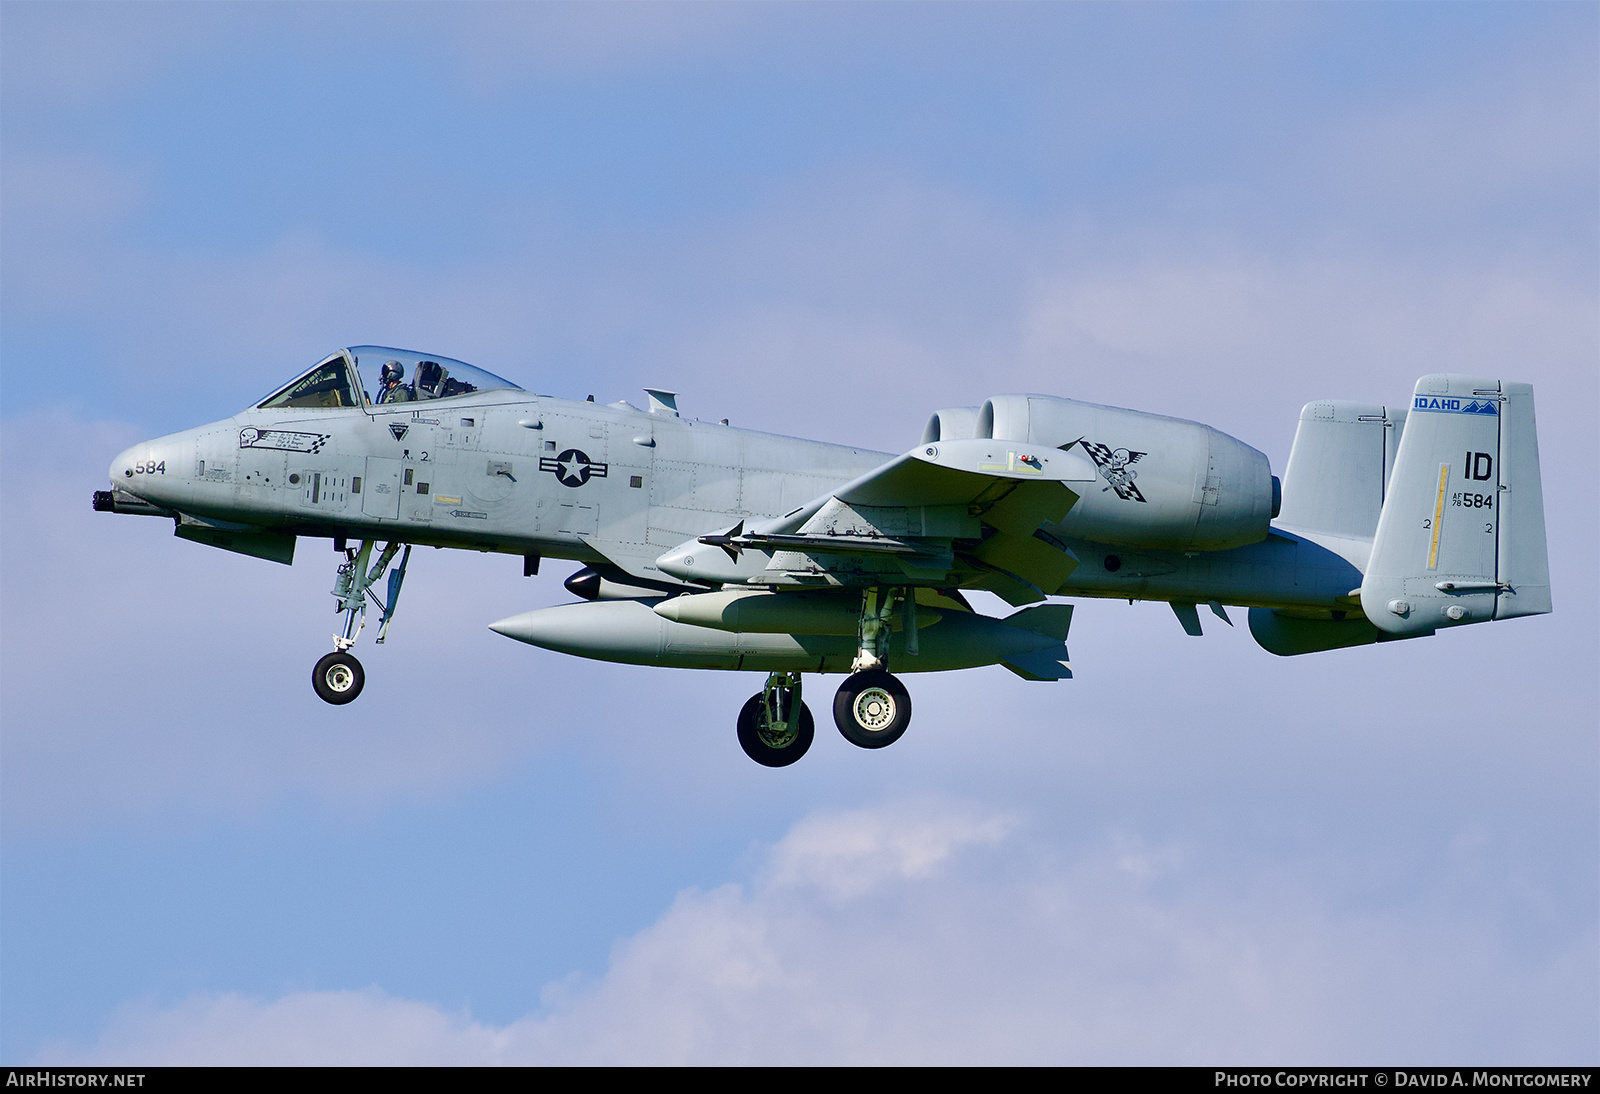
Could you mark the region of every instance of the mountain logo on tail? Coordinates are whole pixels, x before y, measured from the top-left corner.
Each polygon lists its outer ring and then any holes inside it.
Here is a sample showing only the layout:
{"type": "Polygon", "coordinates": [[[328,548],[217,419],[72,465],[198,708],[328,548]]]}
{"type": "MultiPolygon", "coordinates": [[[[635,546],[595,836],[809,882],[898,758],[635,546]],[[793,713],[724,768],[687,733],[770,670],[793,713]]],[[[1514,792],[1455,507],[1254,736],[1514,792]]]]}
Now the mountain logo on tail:
{"type": "Polygon", "coordinates": [[[1497,399],[1464,399],[1457,397],[1451,397],[1424,395],[1415,395],[1412,409],[1419,411],[1498,416],[1497,399]]]}

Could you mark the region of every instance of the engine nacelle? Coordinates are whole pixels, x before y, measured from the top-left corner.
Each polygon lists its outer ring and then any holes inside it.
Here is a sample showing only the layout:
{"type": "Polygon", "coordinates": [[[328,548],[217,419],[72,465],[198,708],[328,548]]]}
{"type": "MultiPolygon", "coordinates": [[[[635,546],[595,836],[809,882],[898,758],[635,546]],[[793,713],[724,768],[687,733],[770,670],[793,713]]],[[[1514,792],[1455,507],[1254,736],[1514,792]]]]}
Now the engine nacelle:
{"type": "Polygon", "coordinates": [[[980,409],[976,425],[977,436],[1054,447],[1075,446],[1096,463],[1101,481],[1081,492],[1081,499],[1059,524],[1066,535],[1112,544],[1180,550],[1220,550],[1260,541],[1267,535],[1280,492],[1267,457],[1255,448],[1201,423],[1038,394],[991,397],[980,409]]]}
{"type": "Polygon", "coordinates": [[[925,445],[942,441],[974,439],[978,437],[977,429],[980,407],[959,407],[936,411],[930,418],[925,427],[920,443],[925,445]]]}

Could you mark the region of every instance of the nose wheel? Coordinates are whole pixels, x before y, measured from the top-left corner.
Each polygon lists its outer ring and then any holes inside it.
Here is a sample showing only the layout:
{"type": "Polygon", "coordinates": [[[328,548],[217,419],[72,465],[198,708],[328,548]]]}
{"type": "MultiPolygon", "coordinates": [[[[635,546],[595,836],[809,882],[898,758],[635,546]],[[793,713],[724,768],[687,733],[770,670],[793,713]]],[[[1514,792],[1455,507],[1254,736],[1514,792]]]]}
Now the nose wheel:
{"type": "Polygon", "coordinates": [[[364,687],[364,670],[358,659],[347,651],[336,651],[326,655],[319,660],[313,670],[312,683],[317,695],[326,702],[335,705],[343,705],[356,699],[364,687]]]}
{"type": "Polygon", "coordinates": [[[850,675],[837,692],[833,705],[835,721],[842,735],[856,746],[872,749],[881,748],[897,741],[909,726],[911,715],[911,704],[909,693],[896,677],[881,669],[870,669],[850,675]]]}

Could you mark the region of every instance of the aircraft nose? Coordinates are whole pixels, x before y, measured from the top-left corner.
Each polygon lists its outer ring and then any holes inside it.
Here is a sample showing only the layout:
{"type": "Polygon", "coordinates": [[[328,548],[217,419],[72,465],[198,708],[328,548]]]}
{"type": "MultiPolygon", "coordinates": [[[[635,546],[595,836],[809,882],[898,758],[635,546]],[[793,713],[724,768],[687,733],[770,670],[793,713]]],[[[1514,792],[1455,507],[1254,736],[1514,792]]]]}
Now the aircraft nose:
{"type": "Polygon", "coordinates": [[[111,462],[108,472],[112,485],[154,503],[171,504],[183,500],[191,470],[182,456],[181,434],[138,443],[123,451],[111,462]]]}
{"type": "Polygon", "coordinates": [[[141,446],[134,446],[123,451],[112,460],[107,473],[112,486],[130,490],[133,488],[134,464],[143,454],[141,446]]]}

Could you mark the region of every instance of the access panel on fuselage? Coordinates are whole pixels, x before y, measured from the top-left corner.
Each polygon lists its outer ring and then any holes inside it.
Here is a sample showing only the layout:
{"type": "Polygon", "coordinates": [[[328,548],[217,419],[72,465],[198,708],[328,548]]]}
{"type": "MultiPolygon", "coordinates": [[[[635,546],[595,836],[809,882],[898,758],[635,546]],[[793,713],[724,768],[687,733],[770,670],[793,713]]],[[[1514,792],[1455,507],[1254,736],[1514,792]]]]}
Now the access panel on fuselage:
{"type": "Polygon", "coordinates": [[[398,519],[405,461],[378,457],[368,457],[361,492],[363,514],[370,517],[398,519]]]}
{"type": "Polygon", "coordinates": [[[560,414],[546,414],[542,416],[537,464],[533,472],[538,482],[537,530],[540,535],[567,534],[590,538],[595,536],[607,505],[603,501],[616,486],[608,456],[608,430],[606,421],[560,414]]]}

